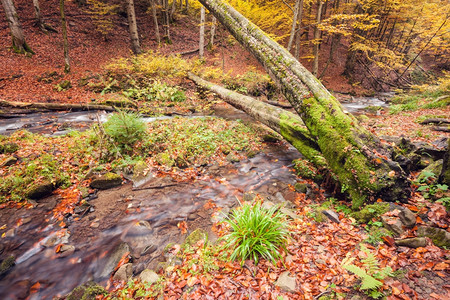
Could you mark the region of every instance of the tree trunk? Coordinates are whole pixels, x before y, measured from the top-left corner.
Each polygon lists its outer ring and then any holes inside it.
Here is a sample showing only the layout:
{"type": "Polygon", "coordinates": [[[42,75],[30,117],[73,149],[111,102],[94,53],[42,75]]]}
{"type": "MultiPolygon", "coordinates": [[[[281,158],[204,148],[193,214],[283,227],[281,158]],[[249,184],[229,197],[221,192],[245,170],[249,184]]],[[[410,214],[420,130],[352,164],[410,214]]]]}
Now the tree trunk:
{"type": "Polygon", "coordinates": [[[13,0],[1,0],[3,6],[5,11],[7,21],[11,32],[12,42],[12,46],[15,52],[20,53],[29,53],[34,54],[34,53],[25,41],[25,37],[14,5],[13,0]]]}
{"type": "Polygon", "coordinates": [[[188,77],[199,86],[204,89],[211,91],[215,93],[228,103],[237,108],[245,112],[252,117],[280,134],[300,152],[307,159],[319,168],[326,168],[326,161],[320,152],[319,147],[305,126],[301,118],[295,114],[280,108],[260,101],[248,96],[243,95],[207,81],[189,72],[188,77]]]}
{"type": "MultiPolygon", "coordinates": [[[[293,20],[291,28],[290,36],[287,48],[288,51],[291,51],[292,45],[293,44],[297,26],[298,20],[300,5],[303,5],[303,0],[296,0],[295,6],[294,9],[293,20]]],[[[299,25],[298,25],[299,28],[301,26],[299,25]]]]}
{"type": "Polygon", "coordinates": [[[159,31],[158,19],[157,17],[155,1],[157,0],[150,0],[150,4],[151,6],[153,19],[155,27],[155,34],[158,45],[158,47],[161,43],[161,39],[159,31]]]}
{"type": "Polygon", "coordinates": [[[214,45],[214,40],[215,36],[216,26],[217,21],[215,17],[213,15],[212,20],[212,21],[210,33],[210,41],[208,46],[209,50],[210,48],[211,50],[214,45]]]}
{"type": "Polygon", "coordinates": [[[163,39],[165,43],[169,44],[173,43],[171,42],[170,33],[170,22],[169,13],[168,0],[162,0],[162,6],[163,26],[163,39]]]}
{"type": "Polygon", "coordinates": [[[68,40],[67,29],[67,25],[64,8],[64,1],[66,0],[60,0],[60,10],[62,29],[63,38],[64,64],[64,72],[69,74],[70,70],[70,64],[69,49],[68,40]]]}
{"type": "Polygon", "coordinates": [[[44,24],[44,23],[40,9],[39,2],[39,0],[33,0],[33,5],[35,12],[36,22],[39,27],[42,31],[46,32],[46,30],[44,24]]]}
{"type": "Polygon", "coordinates": [[[189,11],[189,0],[185,0],[185,12],[188,13],[189,11]]]}
{"type": "Polygon", "coordinates": [[[320,41],[319,43],[320,37],[320,32],[319,27],[318,27],[321,21],[322,10],[323,4],[321,0],[317,0],[317,5],[316,24],[314,27],[314,38],[313,55],[314,57],[312,69],[312,74],[317,77],[318,71],[319,55],[319,51],[320,41]]]}
{"type": "Polygon", "coordinates": [[[199,54],[200,58],[203,58],[204,56],[204,48],[205,30],[205,9],[202,5],[201,9],[200,20],[199,47],[199,54]]]}
{"type": "Polygon", "coordinates": [[[73,103],[35,103],[15,102],[11,102],[3,100],[0,100],[0,107],[7,107],[23,109],[31,109],[31,108],[35,109],[56,110],[67,110],[78,111],[83,110],[81,111],[88,110],[98,110],[115,111],[114,107],[106,105],[89,104],[73,103]]]}
{"type": "Polygon", "coordinates": [[[298,28],[296,31],[296,39],[295,43],[296,43],[294,55],[295,58],[299,59],[300,57],[300,47],[301,43],[302,27],[303,9],[303,0],[301,0],[301,5],[299,6],[298,23],[298,28]]]}
{"type": "Polygon", "coordinates": [[[134,1],[132,0],[127,0],[127,14],[129,26],[129,30],[132,50],[134,54],[140,54],[141,50],[138,33],[136,18],[134,5],[134,1]]]}
{"type": "Polygon", "coordinates": [[[343,189],[348,192],[353,202],[353,207],[357,208],[367,201],[379,198],[392,201],[399,200],[405,200],[409,195],[409,184],[402,169],[394,162],[389,159],[390,154],[383,146],[378,138],[363,128],[353,116],[345,114],[340,104],[319,81],[284,48],[264,34],[261,30],[230,6],[218,0],[199,0],[228,30],[231,34],[259,60],[274,80],[281,88],[284,94],[301,118],[318,145],[330,168],[338,177],[343,189]]]}

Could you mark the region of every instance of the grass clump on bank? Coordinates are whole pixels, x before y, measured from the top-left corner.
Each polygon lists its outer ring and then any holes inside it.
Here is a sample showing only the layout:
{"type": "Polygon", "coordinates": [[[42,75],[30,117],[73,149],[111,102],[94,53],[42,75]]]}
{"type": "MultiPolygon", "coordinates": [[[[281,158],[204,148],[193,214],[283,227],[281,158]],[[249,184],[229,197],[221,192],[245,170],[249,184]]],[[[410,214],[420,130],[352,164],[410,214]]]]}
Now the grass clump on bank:
{"type": "Polygon", "coordinates": [[[278,210],[277,205],[267,209],[263,207],[259,201],[254,205],[246,203],[232,212],[231,217],[225,221],[231,228],[231,232],[224,236],[225,248],[231,249],[230,260],[241,260],[241,265],[248,259],[253,259],[257,264],[260,257],[271,261],[275,264],[280,257],[279,248],[285,249],[289,235],[288,225],[286,221],[286,216],[278,210]]]}
{"type": "Polygon", "coordinates": [[[216,161],[220,162],[224,162],[228,159],[241,157],[246,154],[250,156],[259,151],[261,144],[255,131],[251,128],[239,121],[229,121],[217,118],[173,118],[175,119],[157,121],[149,124],[149,138],[146,143],[149,148],[150,153],[159,164],[171,167],[173,166],[184,167],[191,165],[202,165],[212,163],[216,161]]]}
{"type": "Polygon", "coordinates": [[[391,100],[392,104],[389,108],[389,114],[396,114],[402,111],[413,111],[421,109],[430,109],[446,107],[450,105],[450,74],[448,74],[444,77],[439,79],[438,84],[434,85],[429,85],[413,86],[411,92],[407,93],[402,93],[395,97],[391,100]]]}

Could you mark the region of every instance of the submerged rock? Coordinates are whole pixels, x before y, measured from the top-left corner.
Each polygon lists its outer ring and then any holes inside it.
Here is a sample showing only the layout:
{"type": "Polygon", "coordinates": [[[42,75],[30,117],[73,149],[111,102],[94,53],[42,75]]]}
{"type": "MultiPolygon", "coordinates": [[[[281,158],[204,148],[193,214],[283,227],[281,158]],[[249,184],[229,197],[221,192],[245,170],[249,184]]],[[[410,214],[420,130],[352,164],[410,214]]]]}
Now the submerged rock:
{"type": "Polygon", "coordinates": [[[11,269],[15,264],[15,257],[13,256],[9,256],[1,262],[0,267],[0,278],[4,275],[6,275],[11,269]]]}
{"type": "Polygon", "coordinates": [[[103,190],[112,188],[121,185],[122,181],[122,179],[120,175],[113,173],[109,172],[105,174],[100,176],[94,176],[94,178],[91,183],[90,186],[92,188],[103,190]]]}
{"type": "Polygon", "coordinates": [[[109,277],[113,272],[115,268],[123,257],[128,253],[130,252],[130,249],[127,243],[121,243],[113,250],[111,255],[105,259],[104,263],[103,264],[98,266],[99,268],[95,275],[96,279],[100,279],[100,280],[109,278],[109,277]],[[103,268],[100,267],[103,265],[103,268]]]}

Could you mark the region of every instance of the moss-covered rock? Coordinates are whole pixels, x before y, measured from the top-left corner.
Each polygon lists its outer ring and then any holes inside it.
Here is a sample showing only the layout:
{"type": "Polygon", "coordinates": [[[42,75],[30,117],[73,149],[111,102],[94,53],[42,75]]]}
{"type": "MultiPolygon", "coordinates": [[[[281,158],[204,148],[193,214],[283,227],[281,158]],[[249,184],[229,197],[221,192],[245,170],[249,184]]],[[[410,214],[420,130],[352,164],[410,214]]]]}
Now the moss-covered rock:
{"type": "Polygon", "coordinates": [[[4,275],[6,275],[15,264],[15,257],[13,256],[9,256],[1,262],[0,267],[0,278],[4,275]]]}
{"type": "Polygon", "coordinates": [[[389,211],[389,204],[387,203],[374,203],[376,204],[367,205],[362,209],[359,211],[354,212],[350,215],[359,223],[367,223],[373,219],[379,217],[383,214],[389,211]]]}
{"type": "Polygon", "coordinates": [[[439,176],[439,180],[438,181],[443,184],[446,184],[450,186],[450,139],[448,139],[448,143],[446,155],[445,153],[442,166],[442,170],[439,176]]]}
{"type": "Polygon", "coordinates": [[[105,174],[100,176],[95,176],[90,185],[91,188],[99,189],[103,190],[112,188],[118,186],[122,183],[122,179],[120,175],[119,175],[115,173],[109,172],[105,174]]]}
{"type": "Polygon", "coordinates": [[[62,81],[56,85],[56,90],[59,91],[64,91],[72,87],[71,81],[69,80],[64,80],[62,81]]]}
{"type": "Polygon", "coordinates": [[[66,300],[95,300],[97,296],[102,295],[104,296],[107,295],[107,291],[101,286],[93,282],[90,282],[79,286],[72,291],[66,298],[66,300]]]}
{"type": "Polygon", "coordinates": [[[207,241],[208,234],[204,231],[201,229],[196,229],[190,234],[188,236],[185,240],[182,245],[183,248],[194,246],[198,241],[203,240],[207,241]]]}
{"type": "Polygon", "coordinates": [[[423,237],[427,237],[431,238],[431,239],[436,246],[450,248],[450,233],[443,229],[433,227],[425,226],[420,226],[417,231],[418,236],[423,237]]]}
{"type": "Polygon", "coordinates": [[[19,147],[16,143],[8,142],[3,142],[5,143],[0,143],[0,154],[10,154],[16,152],[19,148],[19,147]]]}
{"type": "Polygon", "coordinates": [[[25,193],[26,197],[30,199],[37,200],[45,197],[50,195],[56,187],[57,186],[53,183],[49,181],[43,181],[45,182],[41,182],[35,183],[28,187],[25,193]]]}
{"type": "Polygon", "coordinates": [[[16,164],[16,163],[18,160],[16,157],[12,156],[11,156],[7,158],[2,162],[0,162],[0,168],[3,167],[10,166],[16,164]]]}

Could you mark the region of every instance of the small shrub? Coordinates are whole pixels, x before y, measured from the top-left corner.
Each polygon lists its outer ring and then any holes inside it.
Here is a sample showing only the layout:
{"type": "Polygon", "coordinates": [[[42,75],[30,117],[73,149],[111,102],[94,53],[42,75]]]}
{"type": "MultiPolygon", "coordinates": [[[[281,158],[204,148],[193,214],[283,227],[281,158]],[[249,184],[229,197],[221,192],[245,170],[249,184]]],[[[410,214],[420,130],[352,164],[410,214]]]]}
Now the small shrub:
{"type": "Polygon", "coordinates": [[[136,114],[120,111],[110,116],[110,118],[103,125],[105,132],[113,141],[119,148],[126,150],[131,150],[132,146],[137,142],[141,140],[146,134],[146,125],[142,119],[136,114]]]}
{"type": "Polygon", "coordinates": [[[231,226],[231,232],[223,237],[225,241],[225,247],[234,250],[230,256],[230,260],[240,259],[242,265],[246,259],[252,259],[257,263],[260,257],[270,260],[274,263],[280,258],[279,249],[281,247],[285,249],[289,234],[285,215],[278,211],[278,207],[274,206],[268,209],[262,207],[261,202],[252,205],[247,203],[238,209],[234,209],[230,218],[224,221],[231,226]]]}

